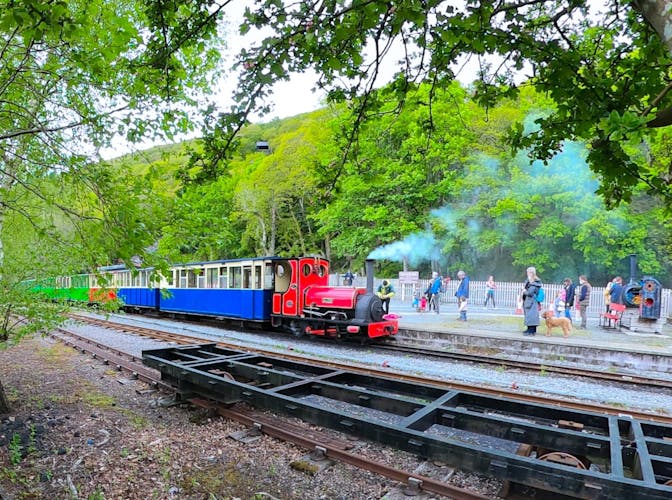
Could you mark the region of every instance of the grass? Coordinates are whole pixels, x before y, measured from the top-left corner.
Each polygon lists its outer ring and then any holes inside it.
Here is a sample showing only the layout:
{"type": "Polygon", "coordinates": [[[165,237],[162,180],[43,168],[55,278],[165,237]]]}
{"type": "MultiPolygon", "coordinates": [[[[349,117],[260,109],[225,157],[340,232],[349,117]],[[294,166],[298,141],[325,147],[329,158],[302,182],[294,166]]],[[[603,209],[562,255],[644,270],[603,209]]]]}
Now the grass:
{"type": "Polygon", "coordinates": [[[75,351],[61,343],[57,343],[49,347],[42,347],[38,349],[38,354],[48,362],[53,365],[60,365],[63,363],[67,363],[75,351]]]}
{"type": "Polygon", "coordinates": [[[103,393],[93,390],[82,393],[81,397],[84,402],[89,405],[98,408],[108,408],[116,406],[116,402],[115,398],[103,393]]]}
{"type": "Polygon", "coordinates": [[[149,425],[149,421],[144,417],[131,410],[123,408],[118,409],[128,418],[129,422],[134,428],[135,430],[139,430],[146,429],[149,425]]]}
{"type": "Polygon", "coordinates": [[[226,488],[234,487],[244,482],[244,478],[232,467],[227,468],[222,471],[220,467],[214,466],[200,470],[196,470],[191,474],[185,477],[181,484],[181,488],[186,495],[194,495],[206,493],[221,492],[226,488]]]}
{"type": "Polygon", "coordinates": [[[17,465],[21,462],[22,458],[23,448],[21,444],[21,437],[18,433],[14,433],[8,445],[8,449],[10,461],[11,465],[17,465]]]}

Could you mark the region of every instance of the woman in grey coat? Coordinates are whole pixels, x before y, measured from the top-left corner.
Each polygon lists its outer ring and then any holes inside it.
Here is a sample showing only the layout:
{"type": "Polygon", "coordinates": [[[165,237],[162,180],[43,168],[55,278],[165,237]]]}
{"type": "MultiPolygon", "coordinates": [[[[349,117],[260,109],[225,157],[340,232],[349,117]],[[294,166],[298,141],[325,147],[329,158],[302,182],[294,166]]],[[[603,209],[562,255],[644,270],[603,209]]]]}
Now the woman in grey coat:
{"type": "Polygon", "coordinates": [[[535,335],[537,327],[540,323],[539,310],[539,303],[537,299],[537,295],[542,284],[536,273],[535,267],[527,267],[527,279],[521,294],[523,301],[524,323],[527,328],[523,333],[526,335],[535,335]]]}

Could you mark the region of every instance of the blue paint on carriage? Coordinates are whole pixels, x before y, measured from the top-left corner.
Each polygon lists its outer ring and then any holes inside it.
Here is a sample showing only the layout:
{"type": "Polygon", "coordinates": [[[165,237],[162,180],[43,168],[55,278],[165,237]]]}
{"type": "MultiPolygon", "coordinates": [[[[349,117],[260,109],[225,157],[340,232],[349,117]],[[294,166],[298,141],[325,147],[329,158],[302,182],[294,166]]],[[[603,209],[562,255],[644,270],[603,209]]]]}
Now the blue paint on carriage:
{"type": "Polygon", "coordinates": [[[273,290],[229,289],[198,289],[168,288],[168,297],[160,295],[160,311],[177,312],[192,314],[219,316],[223,317],[259,321],[266,321],[270,320],[273,290]]]}
{"type": "Polygon", "coordinates": [[[126,306],[156,309],[159,304],[160,290],[157,288],[132,288],[121,288],[117,289],[117,296],[126,306]]]}

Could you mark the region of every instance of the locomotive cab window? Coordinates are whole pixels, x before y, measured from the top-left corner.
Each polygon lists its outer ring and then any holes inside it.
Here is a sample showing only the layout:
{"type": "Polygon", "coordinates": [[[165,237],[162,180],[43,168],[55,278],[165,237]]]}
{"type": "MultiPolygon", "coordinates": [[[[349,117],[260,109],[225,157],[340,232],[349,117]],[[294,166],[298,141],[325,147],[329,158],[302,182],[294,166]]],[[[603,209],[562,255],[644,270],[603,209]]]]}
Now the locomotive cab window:
{"type": "Polygon", "coordinates": [[[282,293],[286,292],[289,288],[291,281],[291,268],[289,263],[285,261],[279,262],[275,265],[275,292],[282,293]]]}
{"type": "Polygon", "coordinates": [[[311,264],[305,263],[304,263],[302,267],[302,273],[304,277],[309,277],[313,270],[313,266],[311,264]]]}

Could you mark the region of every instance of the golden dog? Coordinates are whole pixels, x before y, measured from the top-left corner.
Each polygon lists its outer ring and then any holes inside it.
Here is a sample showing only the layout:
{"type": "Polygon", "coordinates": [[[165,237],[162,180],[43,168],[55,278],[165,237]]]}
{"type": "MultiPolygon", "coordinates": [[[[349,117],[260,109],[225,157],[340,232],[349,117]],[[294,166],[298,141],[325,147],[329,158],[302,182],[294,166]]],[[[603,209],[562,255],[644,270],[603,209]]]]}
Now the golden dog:
{"type": "Polygon", "coordinates": [[[541,316],[545,321],[547,329],[546,336],[550,336],[553,328],[557,326],[561,327],[563,332],[563,337],[568,337],[572,329],[572,324],[571,320],[565,317],[553,317],[549,311],[543,311],[541,316]]]}

